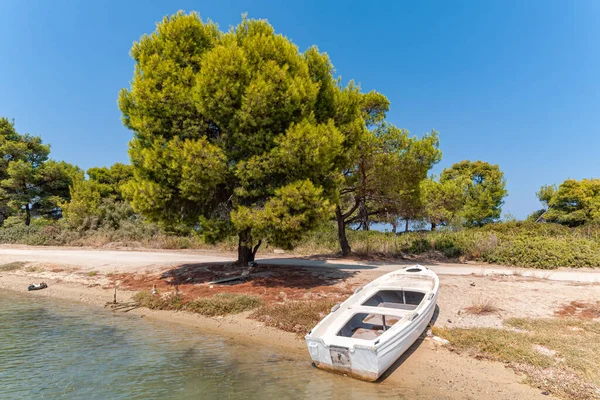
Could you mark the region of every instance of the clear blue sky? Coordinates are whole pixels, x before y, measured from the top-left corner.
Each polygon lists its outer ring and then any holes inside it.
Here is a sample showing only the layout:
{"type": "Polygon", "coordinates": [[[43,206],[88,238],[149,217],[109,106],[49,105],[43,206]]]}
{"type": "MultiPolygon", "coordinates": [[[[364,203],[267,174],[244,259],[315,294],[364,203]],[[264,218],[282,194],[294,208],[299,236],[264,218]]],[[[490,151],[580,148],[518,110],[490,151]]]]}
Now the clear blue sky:
{"type": "Polygon", "coordinates": [[[0,115],[15,118],[18,131],[38,135],[52,145],[52,156],[86,168],[128,161],[127,144],[133,135],[122,126],[116,100],[120,88],[128,86],[134,69],[128,51],[141,34],[153,32],[156,21],[180,9],[199,12],[204,19],[212,19],[224,29],[238,23],[243,12],[254,18],[267,18],[277,31],[289,37],[303,50],[314,44],[328,53],[343,80],[356,79],[365,91],[374,89],[383,93],[391,100],[390,121],[419,135],[433,128],[440,132],[444,156],[434,173],[462,159],[481,160],[499,164],[507,179],[509,195],[503,210],[521,218],[540,207],[534,195],[541,184],[558,183],[567,178],[599,177],[600,123],[600,1],[496,0],[355,2],[351,1],[100,1],[37,1],[3,0],[0,4],[0,115]]]}

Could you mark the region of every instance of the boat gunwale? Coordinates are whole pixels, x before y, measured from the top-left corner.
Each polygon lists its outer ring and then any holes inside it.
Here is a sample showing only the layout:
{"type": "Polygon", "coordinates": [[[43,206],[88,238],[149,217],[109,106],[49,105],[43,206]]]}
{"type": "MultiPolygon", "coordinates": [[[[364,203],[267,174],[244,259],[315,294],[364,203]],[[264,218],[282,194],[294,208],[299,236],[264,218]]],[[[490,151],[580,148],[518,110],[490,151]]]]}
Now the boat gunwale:
{"type": "Polygon", "coordinates": [[[410,327],[417,326],[425,316],[429,314],[431,308],[435,309],[439,287],[439,278],[432,270],[419,265],[397,270],[384,275],[364,286],[339,305],[339,308],[324,317],[305,337],[306,341],[320,342],[323,346],[327,347],[340,344],[349,348],[359,348],[377,351],[383,349],[398,339],[407,337],[405,332],[410,332],[410,327]],[[408,323],[402,325],[400,320],[375,339],[368,340],[356,338],[350,338],[334,335],[324,333],[319,336],[312,336],[313,332],[317,330],[327,323],[332,323],[332,319],[341,317],[342,313],[351,313],[350,317],[345,319],[343,326],[355,315],[360,312],[361,307],[374,309],[372,314],[380,314],[389,311],[395,316],[394,313],[401,310],[385,307],[364,306],[361,304],[381,290],[407,290],[424,293],[424,297],[415,310],[410,310],[408,314],[404,313],[403,317],[417,313],[416,317],[408,323]],[[392,279],[404,276],[421,277],[423,281],[432,281],[431,289],[391,286],[391,282],[385,285],[383,283],[392,279]],[[419,267],[421,272],[406,272],[407,269],[419,267]],[[323,337],[334,339],[337,344],[332,343],[327,344],[323,337]],[[348,304],[354,302],[360,305],[348,304]]]}
{"type": "MultiPolygon", "coordinates": [[[[327,348],[334,346],[338,346],[347,347],[348,349],[357,348],[370,350],[379,353],[388,346],[394,344],[399,340],[403,340],[412,331],[408,328],[418,325],[421,321],[427,315],[430,308],[435,308],[435,300],[437,296],[425,302],[426,303],[431,302],[425,308],[425,312],[421,312],[412,320],[407,324],[401,325],[399,321],[388,329],[377,338],[369,340],[357,338],[352,338],[334,335],[329,336],[336,340],[328,344],[322,337],[313,337],[308,335],[304,338],[311,341],[319,342],[327,348]],[[394,334],[386,334],[391,331],[394,334]]],[[[415,312],[411,310],[411,314],[415,312]]],[[[377,309],[383,309],[381,307],[377,309]]],[[[389,310],[389,308],[384,308],[389,310]]]]}

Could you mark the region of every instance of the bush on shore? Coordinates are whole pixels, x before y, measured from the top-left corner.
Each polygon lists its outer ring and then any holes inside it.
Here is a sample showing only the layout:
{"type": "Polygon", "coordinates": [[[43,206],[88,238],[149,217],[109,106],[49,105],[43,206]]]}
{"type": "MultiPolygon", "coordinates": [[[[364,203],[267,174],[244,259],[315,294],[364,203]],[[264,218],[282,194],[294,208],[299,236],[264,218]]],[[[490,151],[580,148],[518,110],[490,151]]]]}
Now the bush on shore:
{"type": "Polygon", "coordinates": [[[179,295],[165,296],[154,295],[147,291],[142,291],[133,296],[136,303],[140,306],[155,310],[161,310],[188,311],[211,317],[232,314],[236,314],[254,309],[262,305],[262,301],[259,297],[243,294],[220,293],[208,298],[200,298],[190,301],[184,301],[179,295]]]}
{"type": "Polygon", "coordinates": [[[306,335],[324,316],[328,314],[335,303],[329,300],[320,300],[316,301],[296,301],[287,303],[279,304],[264,305],[254,311],[249,317],[262,322],[269,326],[300,335],[306,335]]]}
{"type": "MultiPolygon", "coordinates": [[[[125,247],[163,249],[191,249],[212,248],[216,246],[206,244],[196,235],[177,235],[164,233],[157,225],[138,220],[126,220],[120,222],[119,226],[115,228],[104,226],[88,229],[79,230],[70,228],[61,222],[38,222],[29,226],[20,225],[5,227],[0,227],[0,244],[19,244],[43,246],[79,246],[102,247],[125,247]]],[[[237,243],[232,239],[219,244],[219,248],[223,250],[234,250],[237,243]]]]}
{"type": "MultiPolygon", "coordinates": [[[[472,260],[519,267],[531,267],[547,269],[553,269],[561,267],[600,267],[600,226],[590,225],[578,228],[570,228],[556,224],[525,222],[507,222],[487,225],[481,228],[471,228],[452,231],[448,230],[412,232],[398,234],[375,231],[348,231],[348,237],[354,253],[363,256],[403,257],[418,256],[442,259],[468,261],[472,260]]],[[[310,234],[295,250],[302,254],[327,254],[338,251],[337,234],[333,228],[317,230],[310,234]]]]}

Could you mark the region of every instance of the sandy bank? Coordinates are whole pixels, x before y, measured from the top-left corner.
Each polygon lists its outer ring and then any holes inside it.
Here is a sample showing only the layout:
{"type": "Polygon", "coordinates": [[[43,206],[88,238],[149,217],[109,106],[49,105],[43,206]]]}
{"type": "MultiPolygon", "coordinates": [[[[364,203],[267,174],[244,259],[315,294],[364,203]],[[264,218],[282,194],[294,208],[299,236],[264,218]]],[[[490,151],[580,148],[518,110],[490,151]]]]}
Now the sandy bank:
{"type": "MultiPolygon", "coordinates": [[[[418,393],[430,398],[445,399],[478,399],[483,398],[506,399],[525,398],[529,399],[550,398],[541,394],[539,390],[520,383],[523,378],[501,364],[473,359],[450,352],[429,338],[416,343],[388,372],[379,384],[418,393]]],[[[294,334],[267,327],[258,322],[246,318],[246,314],[214,318],[210,318],[182,312],[152,311],[145,309],[136,309],[129,312],[144,318],[151,318],[168,323],[178,323],[196,328],[201,332],[216,334],[239,343],[269,347],[277,349],[288,356],[306,361],[307,368],[312,368],[303,340],[294,334]]],[[[37,270],[33,272],[20,271],[0,273],[0,289],[25,292],[29,283],[41,280],[39,275],[45,275],[43,279],[49,284],[48,289],[35,292],[28,292],[27,295],[49,297],[100,306],[113,300],[113,291],[101,288],[97,282],[104,280],[102,276],[89,277],[83,274],[76,275],[71,271],[55,272],[51,279],[46,271],[37,270]],[[80,277],[78,282],[74,279],[73,274],[80,277]]],[[[133,292],[118,290],[117,295],[118,302],[129,301],[133,292]]],[[[315,369],[314,373],[326,373],[315,369]]]]}

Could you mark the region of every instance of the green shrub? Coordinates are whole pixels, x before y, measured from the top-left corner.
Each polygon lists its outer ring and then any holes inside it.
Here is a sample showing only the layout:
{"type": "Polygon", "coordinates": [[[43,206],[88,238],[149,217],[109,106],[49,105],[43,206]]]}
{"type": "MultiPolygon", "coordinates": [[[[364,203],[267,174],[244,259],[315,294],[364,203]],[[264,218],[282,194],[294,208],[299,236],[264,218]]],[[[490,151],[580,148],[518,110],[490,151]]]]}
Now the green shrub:
{"type": "Polygon", "coordinates": [[[412,242],[408,250],[410,254],[411,253],[414,254],[419,254],[424,253],[432,249],[431,243],[430,243],[429,239],[425,238],[418,238],[412,242]]]}
{"type": "Polygon", "coordinates": [[[8,244],[16,243],[30,245],[43,245],[52,244],[49,237],[44,236],[42,232],[43,228],[36,225],[24,226],[26,225],[14,225],[12,226],[4,227],[0,228],[0,243],[10,243],[8,244]]]}
{"type": "Polygon", "coordinates": [[[2,226],[5,228],[11,228],[19,226],[24,226],[25,224],[25,220],[23,216],[10,216],[4,220],[2,226]]]}
{"type": "Polygon", "coordinates": [[[451,258],[455,258],[459,257],[463,254],[463,250],[459,246],[455,240],[450,236],[448,237],[443,237],[434,241],[434,249],[442,252],[446,257],[451,258]]]}
{"type": "Polygon", "coordinates": [[[536,237],[519,235],[505,242],[481,258],[488,262],[514,266],[532,267],[550,269],[561,267],[600,267],[600,244],[584,239],[570,238],[536,237]]]}

